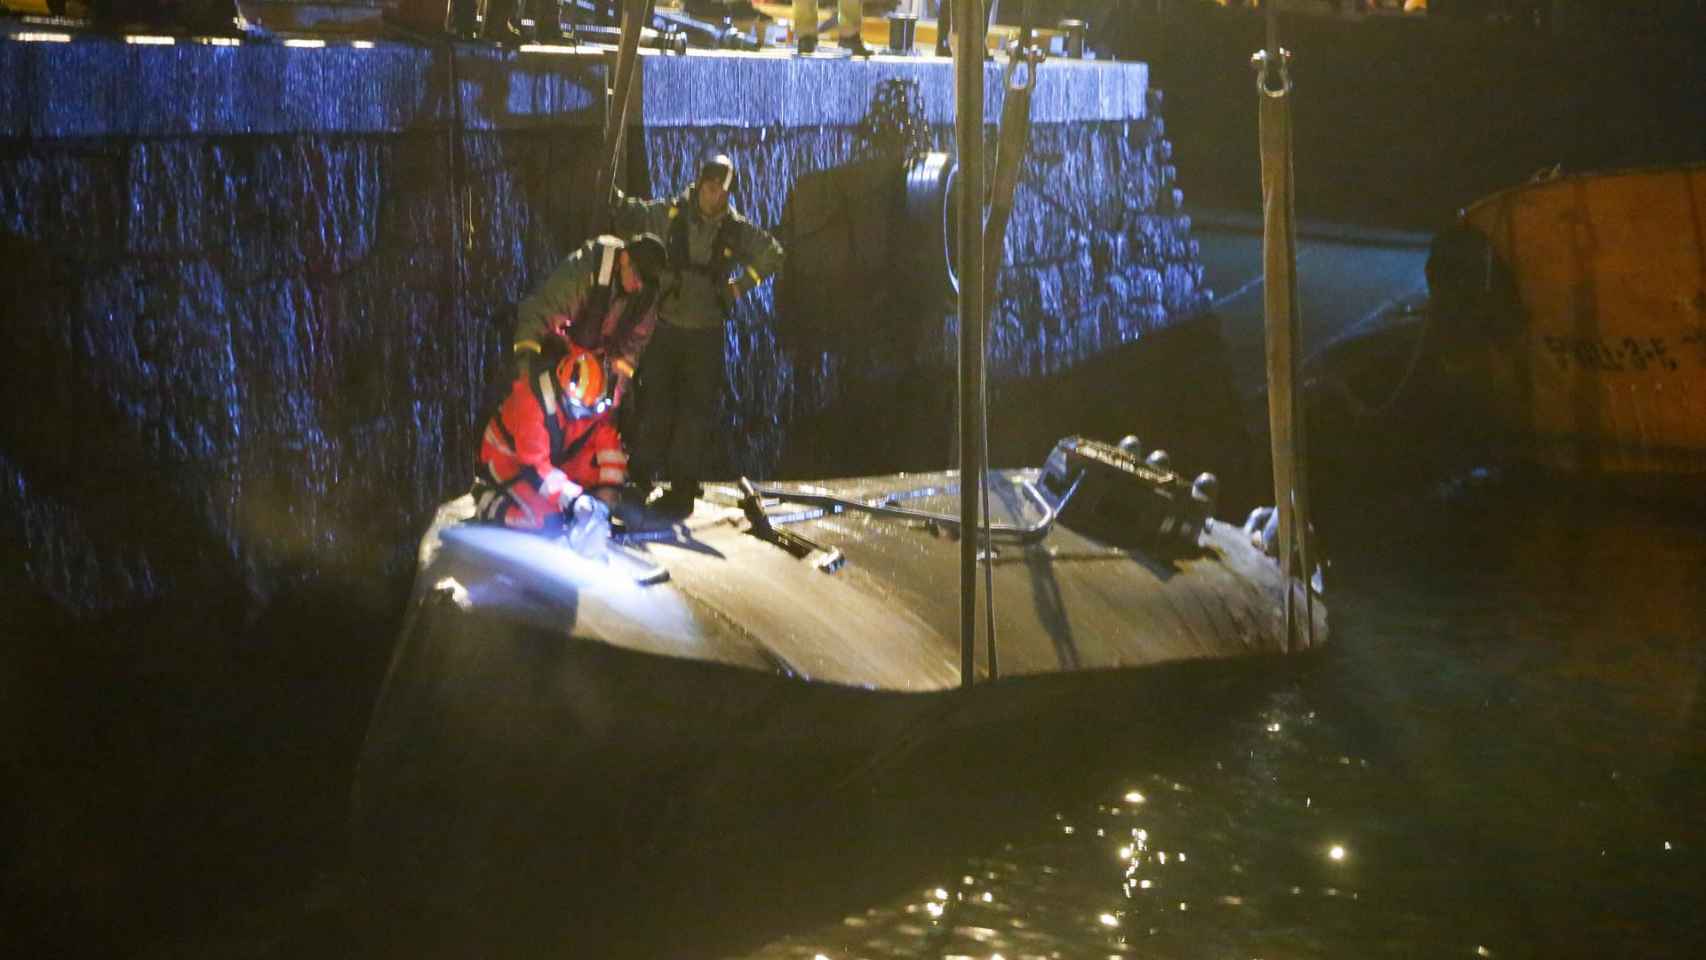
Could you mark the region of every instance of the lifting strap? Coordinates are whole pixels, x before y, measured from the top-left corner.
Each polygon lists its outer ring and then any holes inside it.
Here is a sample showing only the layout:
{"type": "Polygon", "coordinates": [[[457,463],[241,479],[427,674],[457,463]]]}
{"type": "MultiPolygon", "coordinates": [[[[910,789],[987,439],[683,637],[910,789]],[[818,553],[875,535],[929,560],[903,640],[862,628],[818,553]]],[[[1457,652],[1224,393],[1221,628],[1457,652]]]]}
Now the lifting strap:
{"type": "MultiPolygon", "coordinates": [[[[1035,86],[1041,54],[1035,47],[1011,50],[1005,74],[1004,97],[989,204],[982,240],[984,304],[986,308],[995,302],[996,281],[1004,256],[1005,237],[1013,205],[1013,200],[1027,150],[1031,113],[1031,94],[1035,86]],[[1023,81],[1015,82],[1020,63],[1026,64],[1023,81]]],[[[999,676],[992,582],[993,550],[990,528],[989,483],[979,484],[982,541],[986,544],[983,563],[985,604],[987,668],[991,680],[999,676]]],[[[989,450],[987,376],[986,372],[977,385],[983,410],[981,446],[984,451],[989,450]]]]}
{"type": "Polygon", "coordinates": [[[986,482],[986,451],[980,442],[984,434],[983,378],[986,353],[983,244],[983,210],[985,179],[983,144],[985,29],[983,0],[953,0],[953,14],[960,26],[953,47],[956,82],[955,136],[959,159],[960,186],[957,219],[960,252],[959,342],[958,357],[960,512],[961,687],[970,687],[975,679],[976,613],[978,536],[964,534],[979,529],[981,489],[986,482]]]}
{"type": "Polygon", "coordinates": [[[1313,600],[1305,427],[1298,395],[1298,370],[1301,353],[1301,325],[1296,272],[1296,239],[1289,53],[1278,45],[1277,6],[1268,5],[1268,47],[1252,57],[1258,91],[1264,226],[1263,243],[1264,293],[1270,433],[1274,488],[1279,524],[1279,557],[1286,588],[1284,608],[1286,650],[1314,646],[1313,600]],[[1304,608],[1301,617],[1296,609],[1297,579],[1301,580],[1304,608]]]}
{"type": "Polygon", "coordinates": [[[627,0],[623,5],[619,45],[611,71],[613,82],[609,91],[602,142],[605,153],[595,184],[596,216],[602,221],[610,217],[610,200],[622,154],[622,148],[638,63],[638,47],[650,0],[627,0]]]}

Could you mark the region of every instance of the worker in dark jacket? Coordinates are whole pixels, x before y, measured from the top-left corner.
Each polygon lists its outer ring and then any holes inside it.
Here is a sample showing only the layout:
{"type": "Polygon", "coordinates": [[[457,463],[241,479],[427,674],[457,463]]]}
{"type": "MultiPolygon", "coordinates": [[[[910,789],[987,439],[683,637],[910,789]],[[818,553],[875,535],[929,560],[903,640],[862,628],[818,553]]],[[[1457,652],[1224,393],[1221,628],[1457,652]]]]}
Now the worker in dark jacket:
{"type": "Polygon", "coordinates": [[[647,355],[635,448],[636,460],[657,479],[669,480],[670,490],[657,506],[667,514],[686,515],[699,493],[706,448],[724,382],[724,327],[737,300],[781,268],[784,251],[774,238],[736,211],[729,200],[737,185],[735,165],[727,156],[718,155],[702,164],[694,183],[673,199],[644,201],[617,195],[615,215],[619,228],[648,231],[664,238],[669,260],[660,283],[659,322],[647,355]]]}
{"type": "Polygon", "coordinates": [[[551,336],[564,336],[580,347],[598,354],[612,374],[611,407],[619,405],[657,323],[658,282],[668,255],[661,239],[654,234],[637,234],[624,241],[610,236],[597,237],[571,253],[534,293],[520,303],[513,343],[519,376],[551,336]]]}

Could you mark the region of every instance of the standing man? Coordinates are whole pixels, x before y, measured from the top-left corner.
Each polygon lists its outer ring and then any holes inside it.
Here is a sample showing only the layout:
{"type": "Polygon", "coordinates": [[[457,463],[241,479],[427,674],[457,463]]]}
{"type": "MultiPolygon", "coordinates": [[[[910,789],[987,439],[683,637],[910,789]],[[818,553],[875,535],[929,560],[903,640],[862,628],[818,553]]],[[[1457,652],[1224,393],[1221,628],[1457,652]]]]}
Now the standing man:
{"type": "Polygon", "coordinates": [[[736,170],[731,159],[720,153],[701,165],[694,183],[673,199],[644,201],[617,195],[615,215],[619,228],[653,232],[664,238],[669,259],[660,284],[659,322],[648,351],[635,457],[654,479],[668,479],[671,489],[655,506],[666,515],[686,517],[700,491],[706,449],[724,382],[724,327],[738,299],[781,268],[784,253],[778,241],[734,210],[729,198],[736,188],[736,170]]]}

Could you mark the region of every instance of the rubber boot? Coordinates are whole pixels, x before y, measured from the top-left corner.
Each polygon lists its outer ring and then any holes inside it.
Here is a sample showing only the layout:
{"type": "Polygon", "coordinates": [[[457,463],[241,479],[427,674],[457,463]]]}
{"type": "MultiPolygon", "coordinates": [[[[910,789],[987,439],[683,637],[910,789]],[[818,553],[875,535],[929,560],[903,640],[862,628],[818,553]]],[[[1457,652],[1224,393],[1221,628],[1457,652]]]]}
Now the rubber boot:
{"type": "Polygon", "coordinates": [[[478,35],[478,12],[479,0],[447,0],[444,33],[454,37],[464,39],[473,38],[478,35]]]}
{"type": "Polygon", "coordinates": [[[863,16],[863,0],[839,0],[837,12],[838,41],[841,47],[855,57],[869,57],[872,52],[864,43],[862,38],[863,16]]]}
{"type": "Polygon", "coordinates": [[[531,16],[534,22],[534,34],[537,42],[546,43],[554,43],[565,39],[561,25],[559,0],[529,0],[531,16]]]}
{"type": "Polygon", "coordinates": [[[575,500],[567,514],[566,540],[569,547],[585,558],[602,562],[607,555],[611,534],[611,509],[595,496],[583,494],[575,500]]]}

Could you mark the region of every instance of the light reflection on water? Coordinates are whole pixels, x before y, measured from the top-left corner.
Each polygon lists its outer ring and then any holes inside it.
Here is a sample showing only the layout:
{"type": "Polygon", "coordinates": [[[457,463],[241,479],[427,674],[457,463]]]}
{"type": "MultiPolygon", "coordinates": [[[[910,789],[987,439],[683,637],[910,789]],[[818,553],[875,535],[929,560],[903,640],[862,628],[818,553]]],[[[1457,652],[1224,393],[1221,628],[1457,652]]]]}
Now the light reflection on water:
{"type": "Polygon", "coordinates": [[[1311,673],[1238,716],[1208,716],[1176,738],[1177,750],[1121,753],[1085,772],[1074,804],[985,838],[982,853],[938,864],[909,894],[786,934],[743,956],[853,958],[928,957],[1385,957],[1694,956],[1706,939],[1706,873],[1700,854],[1706,835],[1706,527],[1700,517],[1611,497],[1507,482],[1375,513],[1373,525],[1336,529],[1335,647],[1311,673]]]}

